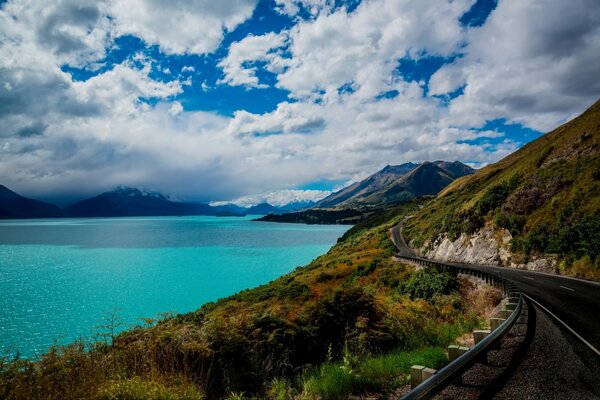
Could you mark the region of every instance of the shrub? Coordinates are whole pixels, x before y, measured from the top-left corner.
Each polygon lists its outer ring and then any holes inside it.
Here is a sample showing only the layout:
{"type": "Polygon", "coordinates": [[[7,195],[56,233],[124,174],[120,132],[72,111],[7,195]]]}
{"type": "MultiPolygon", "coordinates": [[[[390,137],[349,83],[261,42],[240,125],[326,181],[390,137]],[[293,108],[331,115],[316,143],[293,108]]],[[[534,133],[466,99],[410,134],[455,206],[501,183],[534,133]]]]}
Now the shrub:
{"type": "Polygon", "coordinates": [[[478,202],[476,206],[477,211],[481,215],[486,215],[490,211],[502,205],[510,193],[510,188],[508,183],[502,183],[491,187],[482,197],[478,202]]]}
{"type": "Polygon", "coordinates": [[[450,273],[444,272],[440,272],[432,268],[427,268],[420,271],[413,275],[402,285],[401,290],[404,293],[409,295],[411,299],[419,298],[428,300],[432,300],[435,295],[446,294],[457,287],[456,277],[450,273]]]}
{"type": "Polygon", "coordinates": [[[500,210],[497,214],[495,220],[495,225],[500,228],[505,228],[510,232],[513,237],[518,235],[521,233],[526,222],[526,217],[521,215],[512,214],[508,212],[500,210]]]}

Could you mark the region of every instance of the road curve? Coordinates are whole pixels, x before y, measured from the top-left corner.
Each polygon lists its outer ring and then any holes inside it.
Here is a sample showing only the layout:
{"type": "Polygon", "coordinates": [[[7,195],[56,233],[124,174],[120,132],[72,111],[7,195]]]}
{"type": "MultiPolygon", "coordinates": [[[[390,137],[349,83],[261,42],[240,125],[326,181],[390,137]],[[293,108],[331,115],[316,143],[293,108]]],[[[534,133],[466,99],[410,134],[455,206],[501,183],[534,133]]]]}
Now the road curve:
{"type": "MultiPolygon", "coordinates": [[[[591,354],[600,359],[600,284],[573,278],[536,272],[508,268],[468,264],[449,263],[447,264],[463,265],[511,280],[519,287],[521,291],[559,319],[580,337],[586,345],[591,354]]],[[[391,229],[391,237],[398,250],[400,255],[415,255],[414,251],[407,246],[401,234],[403,221],[391,229]]]]}
{"type": "Polygon", "coordinates": [[[399,223],[390,229],[390,237],[392,241],[398,250],[398,255],[402,256],[406,256],[415,257],[417,256],[416,252],[407,245],[401,233],[403,224],[407,220],[413,216],[407,216],[399,223]]]}

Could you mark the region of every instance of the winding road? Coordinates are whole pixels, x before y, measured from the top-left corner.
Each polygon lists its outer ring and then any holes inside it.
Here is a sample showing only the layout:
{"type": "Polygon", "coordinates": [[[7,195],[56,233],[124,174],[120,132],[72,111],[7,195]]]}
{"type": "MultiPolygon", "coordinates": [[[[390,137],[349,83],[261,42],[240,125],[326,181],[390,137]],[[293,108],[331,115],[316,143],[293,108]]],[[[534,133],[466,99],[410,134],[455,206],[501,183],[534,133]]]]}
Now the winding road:
{"type": "MultiPolygon", "coordinates": [[[[600,283],[592,282],[574,278],[537,272],[492,266],[471,264],[463,264],[447,262],[448,265],[464,266],[486,272],[513,281],[527,297],[533,301],[538,311],[547,315],[547,319],[555,326],[551,329],[546,326],[538,326],[538,331],[542,330],[546,333],[551,330],[555,332],[554,336],[562,336],[561,338],[545,339],[541,346],[551,346],[558,347],[556,354],[565,354],[569,352],[576,354],[586,373],[591,373],[594,377],[585,384],[596,394],[600,383],[600,283]]],[[[398,249],[399,255],[416,257],[415,251],[408,247],[402,236],[402,225],[405,220],[390,229],[391,238],[398,249]]],[[[539,367],[552,369],[553,365],[570,363],[558,356],[553,360],[544,360],[545,365],[539,367]]],[[[581,372],[573,371],[573,374],[581,375],[581,372]]],[[[561,366],[564,375],[565,365],[561,366]]],[[[553,375],[547,372],[548,377],[553,375]]]]}

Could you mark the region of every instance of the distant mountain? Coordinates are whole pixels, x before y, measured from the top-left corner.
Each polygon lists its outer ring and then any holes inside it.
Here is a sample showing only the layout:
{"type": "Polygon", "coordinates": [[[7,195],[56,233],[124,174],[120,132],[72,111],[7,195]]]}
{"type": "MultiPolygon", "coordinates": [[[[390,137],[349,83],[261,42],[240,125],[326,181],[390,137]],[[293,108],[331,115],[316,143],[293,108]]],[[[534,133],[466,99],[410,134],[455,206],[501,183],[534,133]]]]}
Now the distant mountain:
{"type": "Polygon", "coordinates": [[[166,196],[158,192],[144,191],[135,188],[123,187],[118,187],[115,190],[103,193],[98,196],[78,202],[68,207],[64,211],[64,215],[70,217],[103,217],[126,216],[160,216],[183,215],[215,215],[217,212],[210,206],[206,204],[196,203],[173,202],[166,196]]]}
{"type": "Polygon", "coordinates": [[[419,196],[436,194],[455,179],[466,175],[474,173],[474,169],[458,161],[453,162],[443,161],[425,162],[421,164],[407,163],[396,166],[387,166],[364,180],[353,184],[335,193],[316,203],[312,208],[348,208],[382,206],[403,201],[407,201],[419,196]]]}
{"type": "Polygon", "coordinates": [[[276,214],[280,214],[284,212],[280,209],[275,207],[267,203],[263,203],[250,207],[246,209],[245,213],[249,215],[261,215],[276,214]]]}
{"type": "Polygon", "coordinates": [[[396,166],[387,166],[381,170],[362,181],[353,184],[341,190],[330,195],[316,203],[312,208],[327,208],[342,207],[351,203],[353,199],[365,197],[388,186],[407,173],[414,169],[418,164],[406,163],[396,166]]]}
{"type": "Polygon", "coordinates": [[[215,206],[211,206],[216,213],[222,215],[237,215],[241,216],[246,214],[246,208],[238,206],[238,205],[231,203],[222,205],[215,206]]]}
{"type": "Polygon", "coordinates": [[[312,207],[316,204],[314,201],[295,201],[276,207],[279,209],[286,212],[294,212],[299,211],[306,210],[312,207]]]}
{"type": "Polygon", "coordinates": [[[49,218],[61,216],[61,210],[54,205],[24,197],[14,192],[2,185],[0,185],[0,218],[49,218]]]}

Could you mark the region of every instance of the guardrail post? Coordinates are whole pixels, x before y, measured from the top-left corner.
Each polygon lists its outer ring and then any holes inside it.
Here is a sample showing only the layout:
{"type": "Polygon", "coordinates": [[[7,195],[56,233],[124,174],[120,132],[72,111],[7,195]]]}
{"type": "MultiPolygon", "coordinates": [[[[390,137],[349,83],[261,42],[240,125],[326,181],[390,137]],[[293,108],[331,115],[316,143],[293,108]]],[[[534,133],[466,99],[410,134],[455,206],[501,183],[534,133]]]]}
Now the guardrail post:
{"type": "Polygon", "coordinates": [[[424,368],[422,371],[422,381],[424,381],[428,379],[436,373],[436,370],[431,368],[424,368]]]}
{"type": "Polygon", "coordinates": [[[467,352],[469,351],[469,347],[463,346],[459,346],[458,350],[459,356],[461,356],[467,352]]]}
{"type": "Polygon", "coordinates": [[[449,361],[454,361],[459,355],[459,346],[457,345],[449,345],[448,348],[448,357],[449,361]]]}
{"type": "Polygon", "coordinates": [[[422,381],[422,371],[427,367],[418,365],[413,365],[410,370],[411,384],[411,388],[413,388],[419,385],[422,381]]]}
{"type": "Polygon", "coordinates": [[[474,343],[477,344],[481,341],[492,332],[489,330],[475,330],[474,329],[473,334],[474,343]]]}
{"type": "Polygon", "coordinates": [[[505,321],[505,318],[497,318],[493,317],[495,318],[490,318],[490,330],[494,330],[497,329],[500,324],[505,321]]]}

